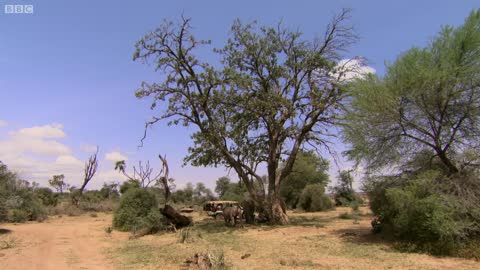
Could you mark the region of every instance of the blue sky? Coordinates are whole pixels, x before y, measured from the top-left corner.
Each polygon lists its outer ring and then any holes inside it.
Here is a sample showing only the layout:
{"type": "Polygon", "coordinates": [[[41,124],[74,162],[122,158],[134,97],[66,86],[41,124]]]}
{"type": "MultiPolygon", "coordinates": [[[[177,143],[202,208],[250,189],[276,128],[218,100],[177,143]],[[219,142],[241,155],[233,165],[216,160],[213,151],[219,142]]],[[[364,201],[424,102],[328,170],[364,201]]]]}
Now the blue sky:
{"type": "MultiPolygon", "coordinates": [[[[246,21],[258,20],[262,24],[272,25],[282,19],[286,26],[303,31],[305,38],[310,40],[322,34],[329,19],[343,7],[352,8],[352,22],[361,38],[344,57],[362,56],[367,58],[370,66],[382,75],[385,70],[385,62],[391,62],[402,52],[413,46],[424,46],[440,29],[441,25],[460,25],[472,9],[480,7],[477,1],[258,1],[195,0],[189,1],[119,1],[11,0],[0,0],[0,159],[25,178],[45,184],[52,174],[65,173],[69,182],[78,185],[81,178],[82,164],[92,150],[92,146],[99,145],[101,160],[99,174],[91,188],[100,186],[104,181],[121,181],[121,177],[113,171],[113,160],[124,157],[130,165],[139,160],[151,160],[155,165],[157,153],[166,154],[171,168],[171,176],[176,179],[179,186],[189,181],[194,182],[202,181],[212,188],[216,179],[226,173],[223,169],[182,167],[181,163],[190,143],[189,136],[192,130],[181,127],[168,127],[163,122],[151,130],[143,148],[138,148],[144,124],[152,115],[147,101],[136,100],[134,93],[142,81],[156,81],[160,75],[153,72],[151,67],[131,60],[135,42],[166,19],[178,19],[181,14],[191,17],[195,35],[200,38],[211,39],[215,47],[223,46],[231,23],[236,18],[246,21]],[[33,4],[35,14],[7,14],[3,13],[5,4],[33,4]]],[[[211,54],[203,52],[202,58],[213,60],[211,54]]],[[[333,166],[332,173],[338,169],[333,166]]]]}

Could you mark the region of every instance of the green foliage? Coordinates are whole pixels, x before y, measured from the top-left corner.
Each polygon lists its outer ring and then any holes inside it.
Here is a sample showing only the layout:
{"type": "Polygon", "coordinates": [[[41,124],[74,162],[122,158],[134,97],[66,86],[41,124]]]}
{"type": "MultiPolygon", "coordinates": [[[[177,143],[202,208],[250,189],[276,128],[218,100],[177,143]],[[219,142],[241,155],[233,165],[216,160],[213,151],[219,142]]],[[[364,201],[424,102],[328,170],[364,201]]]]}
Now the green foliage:
{"type": "Polygon", "coordinates": [[[469,254],[474,250],[480,236],[480,183],[478,167],[479,156],[477,151],[480,140],[480,94],[478,90],[480,65],[480,10],[472,12],[463,25],[456,28],[446,26],[426,49],[413,48],[402,55],[390,66],[384,78],[370,77],[366,80],[351,84],[352,106],[347,112],[347,124],[344,130],[345,139],[353,146],[347,154],[358,162],[365,162],[371,172],[384,167],[397,165],[401,173],[396,176],[379,176],[368,179],[364,186],[369,196],[371,209],[377,218],[371,223],[375,230],[402,240],[401,248],[411,251],[421,250],[436,254],[469,254]],[[471,150],[461,152],[466,148],[471,150]]]}
{"type": "Polygon", "coordinates": [[[53,187],[53,188],[57,190],[57,192],[62,193],[68,188],[68,184],[64,181],[65,179],[64,175],[62,174],[60,175],[55,175],[51,178],[53,179],[48,180],[49,185],[53,187]]]}
{"type": "Polygon", "coordinates": [[[113,231],[113,227],[109,226],[107,226],[104,230],[107,235],[111,235],[111,234],[113,231]]]}
{"type": "Polygon", "coordinates": [[[215,191],[218,195],[221,198],[231,187],[231,181],[228,177],[224,176],[222,177],[220,177],[216,182],[215,191]]]}
{"type": "Polygon", "coordinates": [[[239,202],[245,199],[245,194],[248,192],[245,186],[245,185],[240,182],[238,183],[234,183],[227,177],[222,177],[217,180],[215,190],[219,196],[220,201],[221,200],[226,200],[239,201],[239,202]]]}
{"type": "Polygon", "coordinates": [[[423,150],[429,151],[439,159],[451,174],[460,170],[453,157],[458,148],[466,148],[478,149],[480,142],[480,94],[478,87],[480,80],[480,10],[472,12],[463,25],[456,28],[449,26],[444,27],[426,48],[413,48],[402,54],[387,70],[386,75],[382,78],[371,76],[365,80],[360,80],[350,85],[351,105],[346,114],[346,125],[343,131],[345,140],[352,146],[347,152],[350,158],[358,162],[365,161],[370,169],[377,169],[396,164],[403,164],[411,160],[412,156],[423,150]]]}
{"type": "Polygon", "coordinates": [[[46,217],[46,211],[42,202],[36,195],[35,189],[31,186],[29,182],[19,179],[17,175],[9,170],[7,166],[0,162],[0,208],[4,208],[0,212],[2,212],[3,219],[16,222],[23,222],[29,220],[34,220],[43,221],[46,217]],[[10,212],[9,217],[4,214],[10,212]]]}
{"type": "Polygon", "coordinates": [[[157,199],[154,194],[143,188],[130,188],[126,193],[122,195],[119,206],[114,212],[113,221],[113,227],[121,231],[130,231],[148,227],[151,228],[157,226],[157,221],[160,220],[160,216],[157,199]]]}
{"type": "Polygon", "coordinates": [[[171,198],[173,202],[186,205],[201,205],[205,202],[215,199],[213,193],[210,189],[206,188],[203,183],[197,183],[195,187],[189,181],[183,189],[179,189],[172,193],[171,198]]]}
{"type": "Polygon", "coordinates": [[[14,193],[16,188],[17,182],[18,179],[16,174],[8,169],[7,166],[0,161],[0,199],[6,200],[6,198],[14,193]]]}
{"type": "Polygon", "coordinates": [[[128,180],[124,182],[120,185],[120,192],[122,195],[126,193],[129,189],[134,188],[140,188],[141,186],[140,182],[135,180],[128,180]]]}
{"type": "Polygon", "coordinates": [[[18,190],[16,196],[12,196],[9,200],[11,208],[15,210],[19,210],[19,217],[26,213],[27,217],[27,220],[34,221],[44,221],[47,217],[47,213],[45,208],[40,199],[36,197],[34,192],[30,189],[24,189],[18,190]]]}
{"type": "Polygon", "coordinates": [[[102,197],[105,199],[114,199],[119,197],[118,183],[109,183],[111,184],[104,183],[102,187],[99,192],[100,192],[102,197]]]}
{"type": "Polygon", "coordinates": [[[193,201],[198,205],[202,205],[207,201],[213,200],[214,198],[212,191],[210,189],[206,188],[204,184],[200,182],[196,184],[193,194],[193,201]]]}
{"type": "Polygon", "coordinates": [[[401,246],[413,250],[419,250],[441,255],[452,254],[458,249],[479,235],[480,231],[478,224],[480,218],[473,208],[469,208],[462,202],[463,198],[438,190],[448,178],[435,171],[426,171],[411,179],[402,181],[402,185],[391,185],[392,179],[384,178],[383,181],[377,180],[375,184],[371,185],[373,192],[369,192],[373,212],[379,219],[383,232],[404,240],[409,243],[401,246]]]}
{"type": "Polygon", "coordinates": [[[4,201],[0,198],[0,223],[4,222],[8,220],[8,209],[4,201]]]}
{"type": "Polygon", "coordinates": [[[29,220],[29,214],[26,210],[22,209],[13,209],[12,214],[10,218],[10,222],[19,223],[23,223],[29,220]]]}
{"type": "Polygon", "coordinates": [[[55,194],[51,189],[44,187],[46,188],[37,188],[34,190],[35,194],[41,201],[44,206],[56,206],[58,202],[58,194],[55,194]]]}
{"type": "Polygon", "coordinates": [[[297,156],[290,175],[283,181],[280,187],[280,193],[288,208],[296,208],[298,202],[303,189],[309,184],[320,184],[324,186],[328,185],[329,179],[328,172],[329,164],[328,160],[316,155],[314,151],[301,151],[297,156]]]}
{"type": "Polygon", "coordinates": [[[308,212],[312,212],[329,210],[333,208],[333,204],[330,198],[324,193],[325,189],[323,185],[319,184],[308,184],[303,190],[299,200],[299,204],[302,209],[308,212]]]}
{"type": "MultiPolygon", "coordinates": [[[[266,196],[253,196],[259,205],[269,201],[278,201],[278,191],[281,183],[290,173],[299,149],[306,143],[316,146],[324,145],[328,140],[324,132],[333,126],[346,96],[341,74],[350,70],[339,70],[337,64],[342,58],[341,53],[358,39],[349,24],[349,10],[344,9],[330,21],[327,27],[325,36],[312,42],[305,39],[300,31],[292,31],[280,24],[272,27],[259,26],[255,23],[244,24],[239,20],[234,21],[228,41],[222,48],[213,50],[219,54],[219,63],[206,62],[196,56],[194,51],[211,42],[195,38],[189,18],[183,18],[177,23],[166,21],[135,44],[134,60],[154,63],[154,70],[165,74],[160,82],[142,84],[135,94],[139,98],[151,98],[151,110],[162,104],[163,111],[146,124],[146,128],[163,120],[173,125],[194,126],[196,131],[191,137],[193,142],[184,161],[195,166],[215,166],[220,165],[233,169],[252,195],[258,192],[254,182],[263,183],[262,176],[255,173],[257,166],[266,162],[270,174],[265,189],[266,196]],[[277,176],[280,181],[273,181],[277,176]]],[[[275,222],[286,222],[286,218],[275,218],[275,222]]],[[[273,203],[268,212],[273,213],[273,203]]]]}
{"type": "Polygon", "coordinates": [[[354,206],[358,207],[363,201],[359,195],[354,191],[353,186],[353,178],[351,175],[350,171],[341,171],[337,177],[338,182],[337,186],[333,187],[334,198],[336,206],[354,206]]]}

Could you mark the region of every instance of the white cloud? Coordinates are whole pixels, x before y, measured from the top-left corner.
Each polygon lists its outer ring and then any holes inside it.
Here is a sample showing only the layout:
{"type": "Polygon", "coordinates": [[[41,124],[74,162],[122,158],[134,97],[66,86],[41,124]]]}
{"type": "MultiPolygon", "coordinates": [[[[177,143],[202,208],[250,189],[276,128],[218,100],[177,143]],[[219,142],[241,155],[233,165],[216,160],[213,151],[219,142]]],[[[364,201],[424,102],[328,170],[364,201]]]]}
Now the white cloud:
{"type": "Polygon", "coordinates": [[[99,181],[96,182],[101,182],[102,184],[105,182],[122,182],[126,180],[127,178],[119,172],[112,169],[111,170],[107,170],[101,171],[94,177],[99,181]]]}
{"type": "Polygon", "coordinates": [[[83,166],[83,162],[71,155],[60,155],[62,156],[58,156],[55,161],[55,164],[60,165],[77,167],[79,166],[83,166]]]}
{"type": "Polygon", "coordinates": [[[124,155],[117,151],[113,151],[105,154],[105,159],[111,161],[115,162],[123,160],[128,160],[128,158],[124,155]]]}
{"type": "Polygon", "coordinates": [[[0,141],[0,149],[2,149],[2,152],[11,153],[17,152],[24,153],[28,152],[29,153],[52,156],[63,155],[71,154],[70,148],[65,145],[54,140],[45,140],[42,138],[34,138],[21,135],[16,132],[10,134],[10,138],[4,141],[0,141]]]}
{"type": "Polygon", "coordinates": [[[97,146],[86,144],[84,144],[80,147],[82,151],[89,153],[93,153],[97,150],[97,146]]]}
{"type": "Polygon", "coordinates": [[[0,127],[4,127],[8,125],[8,122],[3,120],[0,120],[0,127]]]}
{"type": "MultiPolygon", "coordinates": [[[[83,179],[84,162],[75,155],[69,146],[60,141],[67,136],[63,130],[63,126],[59,124],[50,124],[48,125],[30,127],[8,132],[8,136],[5,140],[0,140],[0,160],[4,163],[12,170],[17,172],[21,178],[31,182],[35,181],[43,186],[48,186],[48,180],[54,175],[61,174],[65,174],[65,180],[71,185],[79,187],[82,183],[83,179]]],[[[104,182],[117,181],[121,181],[126,180],[124,176],[114,170],[110,162],[106,165],[100,162],[98,171],[87,188],[90,189],[100,188],[104,182]]],[[[106,159],[110,161],[127,160],[126,156],[117,151],[106,153],[106,159]]],[[[89,153],[96,151],[96,146],[86,145],[80,146],[80,149],[89,153]]]]}
{"type": "Polygon", "coordinates": [[[365,60],[361,58],[353,58],[351,59],[344,59],[338,62],[335,68],[336,72],[333,75],[338,78],[336,79],[341,82],[345,81],[349,81],[355,79],[359,79],[363,78],[368,74],[375,74],[376,70],[372,67],[366,65],[365,60]]]}
{"type": "Polygon", "coordinates": [[[0,141],[0,160],[9,166],[9,168],[19,173],[21,177],[29,181],[36,181],[43,185],[47,185],[47,180],[56,174],[64,174],[70,183],[77,185],[81,178],[81,174],[83,170],[83,162],[73,156],[70,147],[54,139],[59,139],[66,136],[63,130],[63,126],[59,124],[50,124],[52,125],[37,126],[25,128],[15,131],[9,132],[7,139],[0,141]]]}
{"type": "Polygon", "coordinates": [[[20,129],[17,133],[21,136],[25,136],[31,138],[61,138],[65,137],[65,133],[63,131],[63,126],[60,124],[54,124],[50,125],[40,126],[35,126],[30,128],[26,128],[20,129]]]}

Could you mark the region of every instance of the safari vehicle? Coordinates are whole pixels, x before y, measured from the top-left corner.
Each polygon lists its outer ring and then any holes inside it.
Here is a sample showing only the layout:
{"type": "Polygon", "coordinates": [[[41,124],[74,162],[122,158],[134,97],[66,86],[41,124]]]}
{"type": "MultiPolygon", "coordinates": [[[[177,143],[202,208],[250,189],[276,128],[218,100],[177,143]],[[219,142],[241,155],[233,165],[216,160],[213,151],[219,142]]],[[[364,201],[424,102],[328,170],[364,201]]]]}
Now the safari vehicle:
{"type": "Polygon", "coordinates": [[[239,206],[239,203],[236,201],[210,201],[206,202],[203,209],[207,212],[208,215],[214,217],[215,219],[218,217],[222,217],[223,215],[223,210],[225,207],[232,206],[239,206]]]}

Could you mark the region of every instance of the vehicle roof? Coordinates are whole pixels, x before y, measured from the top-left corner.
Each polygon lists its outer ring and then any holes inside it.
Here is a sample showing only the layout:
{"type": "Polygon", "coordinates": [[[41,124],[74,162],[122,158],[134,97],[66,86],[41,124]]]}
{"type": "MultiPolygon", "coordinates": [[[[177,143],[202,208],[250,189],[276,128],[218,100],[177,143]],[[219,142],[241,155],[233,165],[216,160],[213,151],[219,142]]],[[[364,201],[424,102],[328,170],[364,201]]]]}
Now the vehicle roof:
{"type": "Polygon", "coordinates": [[[227,203],[238,203],[238,201],[209,201],[205,203],[208,204],[212,204],[227,203]]]}

